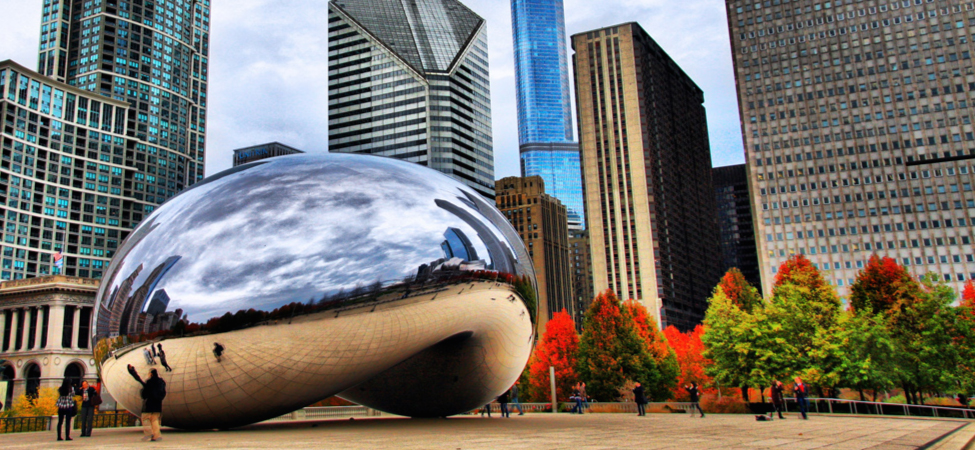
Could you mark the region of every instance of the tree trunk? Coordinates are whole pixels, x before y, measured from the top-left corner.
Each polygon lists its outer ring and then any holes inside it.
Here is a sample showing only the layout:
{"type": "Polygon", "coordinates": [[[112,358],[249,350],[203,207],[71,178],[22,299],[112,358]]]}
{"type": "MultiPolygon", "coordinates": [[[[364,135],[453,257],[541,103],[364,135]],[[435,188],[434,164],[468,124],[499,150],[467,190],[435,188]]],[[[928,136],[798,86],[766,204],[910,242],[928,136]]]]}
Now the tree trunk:
{"type": "Polygon", "coordinates": [[[907,404],[913,404],[911,391],[906,383],[901,386],[902,387],[907,404]]]}
{"type": "Polygon", "coordinates": [[[742,385],[739,387],[741,394],[742,399],[745,403],[749,403],[750,401],[748,393],[748,389],[747,385],[742,385]]]}
{"type": "Polygon", "coordinates": [[[763,386],[759,386],[757,390],[758,390],[762,404],[766,404],[767,403],[766,399],[764,395],[764,388],[763,386]]]}
{"type": "Polygon", "coordinates": [[[860,401],[866,401],[865,394],[864,396],[864,391],[861,386],[859,389],[858,387],[859,398],[860,396],[860,401]]]}

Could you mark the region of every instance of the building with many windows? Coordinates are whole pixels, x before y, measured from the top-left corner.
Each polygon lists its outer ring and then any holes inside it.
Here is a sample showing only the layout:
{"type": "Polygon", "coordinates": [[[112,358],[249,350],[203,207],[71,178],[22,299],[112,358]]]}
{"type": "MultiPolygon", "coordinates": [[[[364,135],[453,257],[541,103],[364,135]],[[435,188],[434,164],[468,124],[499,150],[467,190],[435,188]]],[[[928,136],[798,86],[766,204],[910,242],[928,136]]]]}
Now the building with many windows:
{"type": "Polygon", "coordinates": [[[573,297],[575,313],[574,318],[577,329],[581,331],[584,321],[585,313],[589,308],[595,295],[593,291],[593,275],[591,267],[590,246],[587,230],[570,230],[569,242],[570,260],[570,267],[573,290],[573,297]]]}
{"type": "Polygon", "coordinates": [[[0,402],[9,407],[14,397],[27,393],[37,393],[38,388],[57,388],[66,377],[76,381],[97,379],[97,370],[93,360],[90,342],[90,329],[94,300],[99,284],[99,280],[60,276],[51,276],[0,283],[0,361],[0,381],[6,382],[6,391],[0,391],[0,402]]]}
{"type": "Polygon", "coordinates": [[[537,282],[538,300],[538,318],[536,326],[539,336],[543,335],[547,323],[555,312],[565,310],[570,316],[575,317],[575,304],[573,298],[566,207],[557,199],[545,193],[544,180],[538,176],[530,177],[507,177],[496,181],[496,205],[518,232],[527,247],[533,262],[537,282]]]}
{"type": "Polygon", "coordinates": [[[454,177],[489,198],[494,198],[494,170],[486,25],[482,18],[456,0],[334,0],[329,3],[329,151],[368,154],[392,157],[424,165],[454,177]]]}
{"type": "Polygon", "coordinates": [[[562,0],[511,0],[520,151],[522,177],[539,175],[544,179],[548,193],[567,205],[570,229],[584,229],[585,223],[578,144],[573,141],[571,106],[563,5],[562,0]]]}
{"type": "Polygon", "coordinates": [[[820,3],[806,1],[780,0],[762,3],[726,1],[748,171],[763,284],[767,292],[778,266],[793,254],[805,254],[846,297],[858,272],[873,254],[892,257],[916,274],[934,273],[960,290],[964,282],[975,277],[972,239],[975,222],[975,129],[972,124],[975,78],[972,60],[975,4],[962,1],[839,1],[820,3]]]}
{"type": "Polygon", "coordinates": [[[641,301],[660,326],[674,325],[685,331],[702,321],[709,297],[720,276],[719,244],[708,135],[702,91],[637,23],[629,23],[578,34],[572,37],[585,199],[595,293],[611,288],[620,298],[641,301]]]}
{"type": "Polygon", "coordinates": [[[761,292],[761,284],[751,208],[751,197],[749,196],[747,170],[744,164],[712,168],[712,178],[715,190],[719,230],[720,234],[723,273],[732,268],[739,269],[748,282],[754,286],[761,292]]]}
{"type": "Polygon", "coordinates": [[[300,154],[305,152],[277,142],[270,143],[233,150],[233,167],[268,158],[293,154],[300,154]]]}

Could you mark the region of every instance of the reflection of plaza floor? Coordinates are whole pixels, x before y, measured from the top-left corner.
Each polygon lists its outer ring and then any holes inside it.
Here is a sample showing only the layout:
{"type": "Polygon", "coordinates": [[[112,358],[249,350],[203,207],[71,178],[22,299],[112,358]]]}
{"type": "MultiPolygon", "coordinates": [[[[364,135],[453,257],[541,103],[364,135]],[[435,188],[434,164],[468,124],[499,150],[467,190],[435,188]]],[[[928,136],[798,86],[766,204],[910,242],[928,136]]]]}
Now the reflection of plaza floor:
{"type": "MultiPolygon", "coordinates": [[[[297,317],[289,324],[285,321],[231,332],[161,341],[173,372],[165,372],[160,364],[155,365],[167,383],[168,394],[164,403],[164,416],[179,418],[184,427],[196,420],[237,416],[249,417],[255,405],[280,405],[270,416],[283,414],[361,383],[408,357],[450,336],[467,331],[481,334],[494,344],[482,377],[491,379],[491,368],[507,370],[506,361],[524,361],[529,350],[523,340],[530,339],[531,329],[524,304],[506,300],[512,292],[507,285],[481,282],[454,286],[450,290],[368,305],[337,314],[332,311],[297,317]],[[226,347],[221,363],[217,363],[212,351],[214,341],[226,347]]],[[[145,377],[149,368],[139,347],[104,363],[102,375],[115,398],[131,408],[140,407],[139,386],[124,369],[130,363],[145,377]]]]}
{"type": "MultiPolygon", "coordinates": [[[[381,419],[285,424],[266,424],[225,432],[181,432],[164,430],[164,441],[150,444],[152,448],[186,448],[190,447],[276,449],[318,448],[347,449],[401,448],[406,449],[658,449],[692,450],[697,449],[911,449],[922,447],[966,423],[946,421],[887,418],[832,417],[812,416],[809,421],[796,420],[794,414],[786,421],[758,422],[748,415],[710,415],[703,420],[680,414],[651,414],[646,417],[618,414],[567,415],[529,414],[508,419],[468,417],[439,420],[381,419]]],[[[65,447],[129,448],[148,445],[140,443],[141,429],[94,430],[94,438],[76,439],[65,447]]],[[[52,447],[55,436],[53,432],[0,435],[0,446],[6,449],[52,447]]]]}

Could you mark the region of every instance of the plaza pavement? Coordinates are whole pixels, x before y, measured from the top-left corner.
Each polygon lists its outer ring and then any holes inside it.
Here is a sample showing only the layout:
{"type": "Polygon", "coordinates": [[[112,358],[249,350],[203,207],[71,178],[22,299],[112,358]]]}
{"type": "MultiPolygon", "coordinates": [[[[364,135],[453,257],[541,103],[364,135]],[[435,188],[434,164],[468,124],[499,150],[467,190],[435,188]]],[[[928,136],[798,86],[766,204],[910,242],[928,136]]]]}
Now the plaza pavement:
{"type": "Polygon", "coordinates": [[[164,440],[159,442],[141,442],[141,428],[97,429],[91,438],[74,438],[73,442],[55,442],[55,432],[12,434],[0,435],[0,447],[6,450],[48,448],[156,448],[161,449],[180,448],[289,449],[316,448],[341,449],[533,449],[765,449],[914,449],[959,450],[966,448],[975,432],[975,423],[963,421],[863,417],[811,416],[809,421],[798,420],[793,413],[785,421],[757,422],[749,415],[708,415],[704,420],[681,414],[653,414],[643,417],[627,414],[556,415],[535,413],[503,419],[496,414],[490,419],[470,416],[445,419],[415,419],[387,418],[286,423],[265,423],[231,431],[187,432],[163,430],[164,440]]]}

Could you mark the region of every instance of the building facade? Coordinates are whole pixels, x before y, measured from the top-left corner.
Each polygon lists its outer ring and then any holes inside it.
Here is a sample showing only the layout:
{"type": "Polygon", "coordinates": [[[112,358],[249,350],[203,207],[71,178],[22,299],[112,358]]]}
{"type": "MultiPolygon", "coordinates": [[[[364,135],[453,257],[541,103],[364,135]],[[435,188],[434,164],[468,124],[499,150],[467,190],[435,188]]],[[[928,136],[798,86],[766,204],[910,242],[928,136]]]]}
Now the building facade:
{"type": "Polygon", "coordinates": [[[329,3],[329,151],[378,155],[397,158],[427,166],[458,179],[488,198],[494,198],[494,169],[486,22],[457,0],[380,0],[336,0],[329,3]]]}
{"type": "Polygon", "coordinates": [[[131,107],[125,118],[129,135],[144,144],[133,149],[132,162],[144,174],[152,174],[165,199],[204,178],[209,39],[210,0],[177,0],[91,1],[43,0],[38,72],[55,80],[115,100],[127,102],[131,107]]]}
{"type": "Polygon", "coordinates": [[[99,280],[61,276],[51,276],[0,283],[0,359],[1,381],[6,382],[6,391],[0,391],[0,397],[6,408],[14,398],[25,393],[36,393],[39,388],[56,388],[67,378],[93,381],[98,378],[90,346],[90,330],[92,313],[99,280]]]}
{"type": "Polygon", "coordinates": [[[268,158],[293,154],[300,154],[305,152],[277,142],[270,143],[243,148],[234,150],[233,155],[233,167],[268,158]]]}
{"type": "Polygon", "coordinates": [[[577,330],[581,331],[584,324],[584,318],[595,295],[593,291],[593,276],[591,267],[590,246],[588,232],[584,230],[570,230],[569,242],[570,260],[570,267],[573,290],[573,299],[575,307],[575,314],[573,318],[576,324],[577,330]]]}
{"type": "Polygon", "coordinates": [[[538,300],[538,320],[536,326],[539,336],[544,333],[547,322],[555,312],[565,310],[570,316],[575,317],[575,304],[573,296],[566,208],[559,200],[545,193],[544,180],[538,176],[531,177],[505,177],[495,183],[497,190],[496,203],[498,208],[515,228],[526,245],[533,262],[537,282],[538,300]]]}
{"type": "Polygon", "coordinates": [[[740,270],[748,282],[761,291],[761,283],[751,207],[751,197],[749,196],[747,170],[745,164],[713,168],[712,179],[714,184],[722,255],[722,272],[735,267],[740,270]]]}
{"type": "Polygon", "coordinates": [[[693,327],[702,320],[711,291],[720,278],[719,244],[706,119],[702,91],[637,23],[629,23],[573,35],[575,80],[586,207],[595,293],[611,288],[620,298],[641,301],[661,326],[673,325],[685,330],[693,327]]]}
{"type": "Polygon", "coordinates": [[[975,80],[970,54],[975,50],[970,33],[975,7],[971,2],[864,2],[842,1],[822,4],[797,0],[760,4],[726,1],[733,52],[742,126],[763,284],[767,293],[778,266],[793,254],[805,254],[846,297],[858,272],[873,254],[892,257],[916,274],[934,273],[960,291],[965,281],[975,277],[975,258],[972,245],[975,208],[972,186],[975,181],[975,131],[971,122],[975,80]]]}
{"type": "Polygon", "coordinates": [[[570,92],[563,4],[561,0],[511,0],[519,135],[522,177],[542,176],[549,194],[557,198],[567,207],[570,229],[584,229],[585,221],[578,144],[573,141],[570,92]]]}

